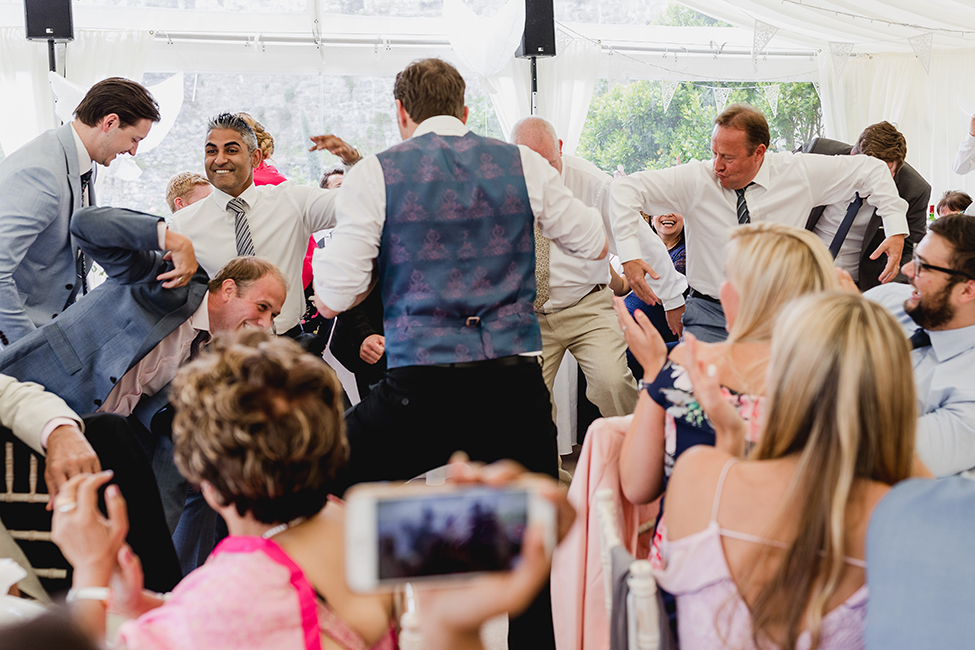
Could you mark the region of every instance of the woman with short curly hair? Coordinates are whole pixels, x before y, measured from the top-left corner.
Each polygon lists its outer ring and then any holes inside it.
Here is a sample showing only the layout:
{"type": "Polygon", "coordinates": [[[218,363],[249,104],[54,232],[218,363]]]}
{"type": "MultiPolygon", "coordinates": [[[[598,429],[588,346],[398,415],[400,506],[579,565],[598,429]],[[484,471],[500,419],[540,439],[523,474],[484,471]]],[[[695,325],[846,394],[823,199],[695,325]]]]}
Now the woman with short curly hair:
{"type": "MultiPolygon", "coordinates": [[[[69,512],[55,516],[56,540],[75,569],[75,586],[80,592],[107,585],[113,570],[122,578],[114,581],[108,610],[132,618],[119,628],[118,647],[186,650],[302,648],[394,648],[396,643],[392,595],[352,595],[344,580],[344,511],[339,503],[328,500],[337,472],[347,458],[341,386],[330,368],[288,339],[275,337],[262,330],[244,330],[232,336],[216,337],[209,351],[180,370],[169,396],[176,410],[173,431],[177,466],[224,519],[231,534],[218,545],[204,565],[186,577],[166,600],[142,590],[140,562],[124,544],[124,501],[112,487],[105,492],[110,517],[101,524],[110,531],[98,534],[98,525],[69,512]]],[[[111,476],[107,475],[70,486],[77,490],[78,514],[93,509],[95,490],[111,476]]],[[[82,611],[88,629],[104,635],[104,608],[89,602],[82,611]]]]}

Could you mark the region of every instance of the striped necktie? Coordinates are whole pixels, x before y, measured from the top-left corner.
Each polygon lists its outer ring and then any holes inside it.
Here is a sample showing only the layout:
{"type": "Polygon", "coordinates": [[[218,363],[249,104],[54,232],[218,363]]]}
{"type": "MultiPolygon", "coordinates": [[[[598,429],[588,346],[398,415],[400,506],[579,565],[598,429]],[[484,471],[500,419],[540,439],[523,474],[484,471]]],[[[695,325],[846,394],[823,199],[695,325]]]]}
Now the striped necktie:
{"type": "Polygon", "coordinates": [[[748,207],[745,198],[745,190],[754,183],[750,183],[744,188],[735,190],[737,195],[737,216],[739,224],[742,225],[750,223],[750,217],[748,207]]]}
{"type": "Polygon", "coordinates": [[[256,254],[246,214],[246,205],[244,201],[241,197],[236,197],[227,203],[227,210],[234,214],[235,222],[235,237],[237,253],[240,256],[252,256],[256,254]]]}

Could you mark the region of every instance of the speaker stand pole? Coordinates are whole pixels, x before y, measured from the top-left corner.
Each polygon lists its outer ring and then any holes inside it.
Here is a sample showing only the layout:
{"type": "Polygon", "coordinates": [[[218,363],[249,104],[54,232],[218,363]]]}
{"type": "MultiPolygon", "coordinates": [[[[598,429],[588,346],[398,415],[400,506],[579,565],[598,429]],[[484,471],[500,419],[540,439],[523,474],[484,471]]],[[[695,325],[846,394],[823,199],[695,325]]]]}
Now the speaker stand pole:
{"type": "MultiPolygon", "coordinates": [[[[51,72],[56,72],[55,39],[48,39],[49,68],[51,72]]],[[[55,128],[61,124],[57,116],[56,105],[52,91],[52,108],[53,124],[55,128]]]]}
{"type": "Polygon", "coordinates": [[[530,100],[530,114],[534,116],[537,114],[537,80],[536,57],[532,56],[530,59],[531,93],[530,100]]]}

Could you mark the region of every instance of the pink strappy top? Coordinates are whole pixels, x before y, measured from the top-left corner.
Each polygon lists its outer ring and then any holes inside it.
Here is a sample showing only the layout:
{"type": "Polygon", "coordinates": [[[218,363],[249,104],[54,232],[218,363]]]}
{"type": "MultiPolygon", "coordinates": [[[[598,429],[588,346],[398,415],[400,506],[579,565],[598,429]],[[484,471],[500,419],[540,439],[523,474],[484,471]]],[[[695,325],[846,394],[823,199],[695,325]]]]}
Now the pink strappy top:
{"type": "MultiPolygon", "coordinates": [[[[781,542],[721,528],[716,520],[725,477],[736,459],[729,459],[720,475],[714,499],[710,521],[706,529],[675,541],[664,540],[661,550],[663,567],[653,571],[660,586],[675,595],[677,602],[679,639],[682,647],[704,650],[731,648],[735,650],[756,650],[753,640],[750,613],[731,575],[721,542],[721,536],[784,548],[781,542]]],[[[844,603],[827,613],[823,618],[820,650],[859,650],[865,647],[863,639],[868,592],[865,584],[850,596],[844,603]]],[[[810,648],[810,635],[804,631],[799,638],[796,648],[803,650],[810,648]]],[[[863,560],[846,558],[848,564],[865,567],[863,560]]]]}
{"type": "MultiPolygon", "coordinates": [[[[369,650],[362,638],[318,596],[300,568],[275,541],[249,536],[232,536],[222,541],[203,565],[179,583],[166,603],[135,620],[127,622],[120,628],[117,645],[132,649],[161,650],[227,650],[243,648],[254,650],[321,650],[321,635],[326,635],[347,650],[369,650]]],[[[392,625],[386,635],[374,646],[373,650],[393,650],[398,646],[395,631],[392,625]]]]}

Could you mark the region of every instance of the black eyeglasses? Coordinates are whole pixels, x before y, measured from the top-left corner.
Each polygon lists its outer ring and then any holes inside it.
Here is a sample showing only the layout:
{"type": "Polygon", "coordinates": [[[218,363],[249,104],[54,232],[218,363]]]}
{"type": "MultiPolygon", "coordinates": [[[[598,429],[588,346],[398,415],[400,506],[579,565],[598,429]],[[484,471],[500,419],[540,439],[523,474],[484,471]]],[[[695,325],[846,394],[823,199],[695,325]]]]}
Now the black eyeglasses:
{"type": "Polygon", "coordinates": [[[933,265],[924,262],[914,253],[912,260],[915,267],[918,271],[938,271],[952,275],[960,275],[975,281],[973,276],[967,272],[933,265]]]}

